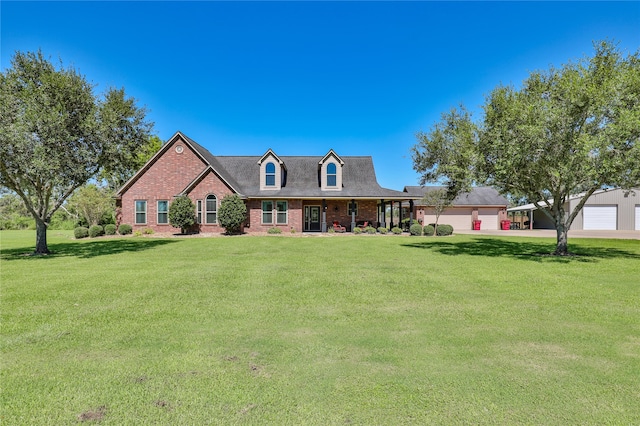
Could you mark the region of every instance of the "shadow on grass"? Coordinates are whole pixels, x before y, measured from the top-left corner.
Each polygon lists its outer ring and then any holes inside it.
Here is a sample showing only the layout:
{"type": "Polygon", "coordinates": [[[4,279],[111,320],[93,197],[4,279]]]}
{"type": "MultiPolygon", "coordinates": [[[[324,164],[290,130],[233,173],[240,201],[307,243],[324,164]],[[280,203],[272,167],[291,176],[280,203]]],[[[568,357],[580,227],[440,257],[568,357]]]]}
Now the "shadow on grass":
{"type": "Polygon", "coordinates": [[[90,258],[128,252],[137,252],[151,249],[160,246],[176,242],[175,240],[161,239],[138,239],[129,238],[125,239],[114,239],[98,241],[77,241],[65,243],[61,243],[49,244],[48,247],[51,253],[47,255],[33,255],[34,246],[10,249],[3,249],[0,258],[4,260],[37,259],[45,259],[65,257],[90,258]]]}
{"type": "Polygon", "coordinates": [[[551,243],[532,241],[515,241],[493,238],[475,238],[471,241],[457,241],[453,242],[435,239],[406,244],[402,245],[406,247],[430,250],[444,255],[465,255],[495,257],[508,257],[538,262],[549,261],[562,263],[575,262],[592,262],[601,259],[621,258],[640,259],[640,254],[620,249],[597,247],[587,247],[572,243],[569,244],[570,256],[551,256],[555,248],[555,241],[551,243]]]}

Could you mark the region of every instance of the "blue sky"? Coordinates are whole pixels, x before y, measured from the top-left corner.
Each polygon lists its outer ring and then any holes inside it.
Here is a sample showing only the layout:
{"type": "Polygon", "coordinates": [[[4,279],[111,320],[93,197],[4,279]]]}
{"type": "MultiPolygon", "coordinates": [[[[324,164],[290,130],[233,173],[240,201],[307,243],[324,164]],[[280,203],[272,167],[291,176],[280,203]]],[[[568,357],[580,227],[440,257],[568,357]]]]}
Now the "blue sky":
{"type": "Polygon", "coordinates": [[[592,54],[592,41],[610,39],[628,54],[640,48],[640,2],[192,2],[16,2],[0,1],[0,67],[5,71],[14,52],[42,50],[45,55],[76,68],[102,92],[109,87],[122,87],[148,109],[157,134],[165,141],[179,129],[217,155],[261,155],[271,147],[278,155],[323,155],[332,148],[340,155],[372,155],[380,185],[394,189],[417,184],[419,176],[412,169],[410,149],[416,142],[415,132],[429,129],[442,113],[461,103],[476,111],[496,84],[519,84],[531,71],[548,69],[592,54]]]}

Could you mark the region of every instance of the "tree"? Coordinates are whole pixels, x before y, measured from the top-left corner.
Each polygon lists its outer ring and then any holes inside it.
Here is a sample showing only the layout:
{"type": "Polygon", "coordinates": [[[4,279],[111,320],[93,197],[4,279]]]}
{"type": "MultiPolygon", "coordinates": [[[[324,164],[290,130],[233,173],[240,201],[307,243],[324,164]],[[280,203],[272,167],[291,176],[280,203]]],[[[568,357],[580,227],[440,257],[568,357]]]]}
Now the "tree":
{"type": "Polygon", "coordinates": [[[172,201],[169,207],[169,221],[170,225],[181,229],[181,233],[185,234],[189,228],[196,223],[195,212],[195,206],[189,197],[185,196],[179,196],[172,201]]]}
{"type": "Polygon", "coordinates": [[[135,100],[126,97],[122,89],[109,89],[101,99],[94,96],[93,87],[73,68],[56,67],[39,52],[35,53],[16,52],[11,62],[12,66],[0,75],[0,184],[19,195],[36,223],[36,255],[49,253],[46,237],[47,228],[52,216],[73,192],[104,169],[109,170],[128,164],[130,160],[126,153],[134,152],[148,141],[152,124],[144,120],[145,110],[135,106],[135,100]]]}
{"type": "Polygon", "coordinates": [[[557,242],[554,255],[568,255],[568,230],[587,200],[596,190],[612,187],[632,188],[640,184],[640,65],[640,51],[625,57],[609,42],[595,44],[595,56],[543,72],[534,72],[523,82],[521,88],[498,86],[490,93],[483,108],[484,116],[480,123],[473,122],[470,115],[462,108],[447,115],[428,133],[418,133],[418,145],[413,147],[414,169],[421,173],[425,181],[443,179],[453,194],[478,182],[493,186],[505,195],[525,199],[531,202],[552,219],[556,228],[557,242]],[[572,195],[577,195],[581,198],[573,212],[566,212],[564,206],[572,195]]]}
{"type": "Polygon", "coordinates": [[[90,184],[81,187],[68,199],[67,204],[85,220],[88,227],[98,225],[105,215],[114,215],[115,203],[113,198],[113,194],[108,188],[100,188],[94,184],[90,184]]]}
{"type": "Polygon", "coordinates": [[[246,205],[237,194],[232,194],[224,197],[221,202],[218,212],[218,221],[220,226],[224,227],[228,234],[236,234],[241,232],[242,226],[246,219],[246,205]]]}
{"type": "MultiPolygon", "coordinates": [[[[124,156],[126,161],[119,160],[110,167],[102,169],[99,176],[100,180],[104,181],[109,190],[116,191],[124,185],[139,169],[143,167],[146,163],[162,146],[162,141],[158,136],[154,135],[149,137],[145,142],[133,151],[125,152],[119,152],[119,155],[124,156]]],[[[126,108],[131,110],[134,106],[127,102],[126,108]]],[[[113,145],[117,148],[117,145],[113,145]]]]}
{"type": "Polygon", "coordinates": [[[426,206],[431,207],[434,211],[436,218],[433,235],[435,236],[439,221],[439,217],[447,208],[451,206],[453,200],[449,194],[446,188],[435,188],[427,191],[422,199],[422,203],[426,206]]]}

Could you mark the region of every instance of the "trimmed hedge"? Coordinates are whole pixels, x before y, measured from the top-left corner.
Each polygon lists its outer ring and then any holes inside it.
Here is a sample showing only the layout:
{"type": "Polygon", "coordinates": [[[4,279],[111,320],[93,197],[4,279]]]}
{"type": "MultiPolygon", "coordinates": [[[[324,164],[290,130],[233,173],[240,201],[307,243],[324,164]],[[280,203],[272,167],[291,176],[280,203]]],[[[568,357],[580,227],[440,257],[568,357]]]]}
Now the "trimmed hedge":
{"type": "Polygon", "coordinates": [[[116,225],[112,224],[108,224],[104,226],[104,231],[106,235],[115,235],[117,231],[117,229],[116,225]]]}
{"type": "Polygon", "coordinates": [[[118,233],[121,235],[127,235],[132,233],[132,226],[127,224],[121,224],[118,228],[118,233]]]}
{"type": "Polygon", "coordinates": [[[95,238],[103,235],[104,233],[104,229],[102,226],[98,225],[94,225],[89,228],[89,235],[91,238],[95,238]]]}
{"type": "Polygon", "coordinates": [[[381,227],[378,228],[378,232],[381,234],[387,234],[388,230],[386,227],[381,226],[381,227]]]}
{"type": "Polygon", "coordinates": [[[358,227],[357,227],[353,229],[353,233],[356,234],[360,234],[362,233],[362,229],[358,227]]]}
{"type": "Polygon", "coordinates": [[[76,239],[80,239],[85,238],[89,236],[89,229],[85,227],[76,227],[74,230],[74,235],[76,239]]]}
{"type": "Polygon", "coordinates": [[[422,226],[418,224],[412,224],[410,228],[410,235],[414,236],[418,236],[422,235],[422,226]]]}
{"type": "Polygon", "coordinates": [[[434,231],[435,229],[433,225],[428,225],[423,228],[423,232],[425,236],[432,236],[434,235],[434,231]]]}
{"type": "Polygon", "coordinates": [[[391,231],[393,234],[398,235],[402,234],[402,229],[396,226],[391,229],[391,231]]]}
{"type": "Polygon", "coordinates": [[[281,234],[282,232],[283,231],[279,228],[277,227],[276,227],[269,228],[268,233],[269,234],[281,234]]]}
{"type": "Polygon", "coordinates": [[[447,224],[442,224],[444,225],[438,225],[436,231],[436,235],[439,236],[445,236],[452,235],[453,231],[453,227],[452,226],[447,224]]]}
{"type": "Polygon", "coordinates": [[[371,226],[367,226],[364,230],[366,233],[371,234],[375,234],[377,232],[376,228],[375,228],[371,226]]]}

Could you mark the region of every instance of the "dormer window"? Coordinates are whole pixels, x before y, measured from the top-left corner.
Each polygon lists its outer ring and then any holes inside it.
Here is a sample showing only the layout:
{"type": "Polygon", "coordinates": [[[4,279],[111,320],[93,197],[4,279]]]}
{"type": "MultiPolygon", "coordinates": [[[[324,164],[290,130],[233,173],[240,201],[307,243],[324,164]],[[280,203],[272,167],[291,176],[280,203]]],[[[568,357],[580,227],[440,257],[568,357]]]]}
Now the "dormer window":
{"type": "Polygon", "coordinates": [[[265,185],[271,187],[275,186],[276,182],[276,168],[274,163],[270,162],[266,164],[265,169],[265,185]]]}
{"type": "Polygon", "coordinates": [[[330,187],[336,187],[337,185],[337,171],[336,164],[334,163],[329,163],[327,166],[327,186],[330,187]]]}

